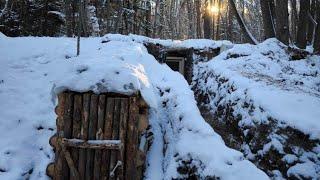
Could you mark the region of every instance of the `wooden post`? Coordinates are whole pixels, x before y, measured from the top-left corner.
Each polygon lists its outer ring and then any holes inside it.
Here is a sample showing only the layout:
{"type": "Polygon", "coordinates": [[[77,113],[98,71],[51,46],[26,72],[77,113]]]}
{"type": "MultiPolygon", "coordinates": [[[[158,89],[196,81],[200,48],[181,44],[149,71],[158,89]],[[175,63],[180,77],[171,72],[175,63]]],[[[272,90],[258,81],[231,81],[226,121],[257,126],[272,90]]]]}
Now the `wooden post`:
{"type": "MultiPolygon", "coordinates": [[[[120,109],[120,100],[119,98],[115,98],[114,114],[113,118],[112,133],[112,140],[118,140],[119,138],[119,133],[120,109]]],[[[118,153],[117,151],[111,151],[110,164],[108,174],[114,169],[117,163],[117,159],[118,153]]],[[[111,177],[108,179],[116,179],[116,177],[111,177]]]]}
{"type": "MultiPolygon", "coordinates": [[[[86,140],[88,140],[88,125],[90,109],[90,100],[91,98],[89,93],[85,93],[83,96],[83,104],[82,119],[81,134],[80,132],[81,139],[86,140]]],[[[79,154],[79,168],[80,178],[81,180],[85,179],[86,161],[86,150],[82,149],[80,149],[79,154]]]]}
{"type": "MultiPolygon", "coordinates": [[[[96,139],[98,140],[102,140],[103,138],[104,120],[105,120],[104,115],[105,117],[105,111],[106,97],[105,95],[101,95],[99,96],[98,111],[98,119],[97,128],[96,139]]],[[[101,156],[102,152],[101,150],[97,150],[95,151],[94,164],[94,180],[98,180],[100,179],[101,165],[101,156]]]]}
{"type": "MultiPolygon", "coordinates": [[[[121,100],[120,121],[120,132],[119,137],[121,142],[126,142],[127,130],[128,109],[128,100],[127,98],[121,100]]],[[[123,179],[124,174],[125,170],[125,168],[124,166],[126,162],[125,161],[125,156],[126,146],[124,145],[123,149],[120,150],[119,155],[119,161],[123,162],[122,163],[122,164],[117,172],[118,176],[119,179],[123,179]]]]}
{"type": "MultiPolygon", "coordinates": [[[[73,105],[74,101],[73,103],[74,94],[70,92],[67,92],[65,97],[65,101],[63,119],[63,124],[64,122],[63,129],[63,137],[66,138],[71,138],[72,136],[72,127],[73,105]]],[[[69,179],[69,168],[64,158],[63,162],[64,162],[62,167],[63,179],[69,179]]],[[[65,157],[65,154],[64,155],[65,157]]]]}
{"type": "MultiPolygon", "coordinates": [[[[56,121],[57,125],[57,129],[58,135],[57,133],[58,138],[62,138],[63,136],[63,117],[65,101],[65,93],[60,93],[58,96],[58,105],[56,109],[57,119],[56,121]]],[[[54,180],[62,180],[62,171],[63,157],[60,155],[62,154],[61,149],[59,146],[57,146],[56,151],[55,162],[56,162],[54,170],[55,172],[54,180]]]]}
{"type": "Polygon", "coordinates": [[[137,104],[137,98],[135,97],[130,97],[129,100],[129,116],[128,123],[126,149],[126,165],[125,169],[126,169],[125,179],[128,180],[133,180],[138,178],[137,175],[136,164],[135,160],[136,156],[136,152],[138,149],[138,145],[139,135],[137,131],[138,116],[139,110],[137,104]]]}
{"type": "MultiPolygon", "coordinates": [[[[95,138],[96,131],[97,125],[97,117],[98,99],[98,95],[94,94],[92,96],[91,94],[90,111],[89,119],[88,138],[90,140],[94,140],[95,138]]],[[[86,179],[93,179],[93,166],[94,154],[94,150],[88,149],[90,150],[87,150],[86,169],[86,176],[85,174],[86,179]]]]}
{"type": "MultiPolygon", "coordinates": [[[[80,139],[81,137],[81,132],[82,110],[83,105],[82,104],[82,95],[80,94],[75,94],[74,99],[74,104],[73,119],[73,123],[72,138],[75,138],[80,139]]],[[[79,156],[79,149],[75,148],[72,148],[72,158],[74,162],[75,168],[78,168],[79,156]]],[[[76,180],[75,177],[71,176],[70,179],[72,180],[76,180]]]]}
{"type": "MultiPolygon", "coordinates": [[[[105,121],[104,128],[103,139],[111,139],[112,135],[113,118],[114,106],[115,102],[114,98],[108,97],[107,98],[106,106],[105,121]]],[[[102,159],[101,164],[105,165],[101,167],[101,179],[108,179],[109,175],[109,171],[110,155],[110,151],[104,150],[102,154],[102,159]]]]}

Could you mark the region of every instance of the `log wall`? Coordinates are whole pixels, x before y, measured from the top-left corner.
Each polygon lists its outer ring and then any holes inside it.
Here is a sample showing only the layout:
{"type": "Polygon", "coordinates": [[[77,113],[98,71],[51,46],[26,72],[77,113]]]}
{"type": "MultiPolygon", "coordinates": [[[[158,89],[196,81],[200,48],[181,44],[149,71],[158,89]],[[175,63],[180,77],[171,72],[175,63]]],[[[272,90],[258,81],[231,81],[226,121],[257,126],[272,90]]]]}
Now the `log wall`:
{"type": "MultiPolygon", "coordinates": [[[[148,119],[148,107],[140,95],[128,96],[112,93],[100,94],[98,95],[91,92],[81,93],[66,91],[58,95],[58,105],[56,109],[57,118],[56,122],[57,126],[57,134],[50,139],[50,143],[53,147],[55,152],[55,161],[47,166],[47,175],[55,180],[64,180],[68,179],[75,180],[104,179],[102,180],[115,179],[142,179],[146,154],[146,149],[139,149],[140,145],[140,139],[147,135],[147,130],[149,126],[148,119]]],[[[143,147],[147,147],[146,143],[143,147]]]]}

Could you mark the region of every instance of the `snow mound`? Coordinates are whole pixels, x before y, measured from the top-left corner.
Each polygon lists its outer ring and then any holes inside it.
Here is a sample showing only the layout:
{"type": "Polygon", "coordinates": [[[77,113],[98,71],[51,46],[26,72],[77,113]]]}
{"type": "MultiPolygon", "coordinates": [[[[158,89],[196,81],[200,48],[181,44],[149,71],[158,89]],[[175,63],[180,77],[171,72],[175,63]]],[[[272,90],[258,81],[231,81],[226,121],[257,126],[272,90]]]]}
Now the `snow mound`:
{"type": "Polygon", "coordinates": [[[227,147],[219,135],[214,132],[201,116],[195,102],[193,94],[184,78],[178,73],[173,71],[166,65],[159,64],[152,56],[148,54],[146,48],[140,43],[123,41],[123,36],[118,40],[114,40],[103,44],[99,38],[87,38],[81,40],[81,56],[74,57],[76,40],[67,38],[11,38],[0,41],[0,52],[2,56],[0,67],[0,129],[2,136],[0,143],[0,179],[46,179],[45,170],[48,163],[53,161],[54,155],[48,142],[50,137],[55,133],[55,118],[54,109],[56,102],[55,94],[65,89],[84,91],[92,90],[96,92],[116,92],[131,94],[139,91],[150,106],[150,121],[154,135],[154,140],[148,155],[148,166],[145,173],[146,179],[164,179],[194,177],[202,178],[217,177],[224,179],[269,179],[266,175],[243,157],[241,153],[227,147]]]}
{"type": "MultiPolygon", "coordinates": [[[[237,97],[241,98],[246,97],[251,98],[256,106],[264,109],[268,115],[279,120],[282,124],[296,128],[313,137],[311,138],[319,138],[320,136],[320,81],[320,60],[319,56],[313,56],[304,60],[294,61],[290,61],[290,57],[281,44],[275,39],[270,39],[256,46],[252,45],[237,45],[214,58],[210,62],[199,65],[201,72],[212,72],[226,78],[233,84],[236,89],[230,100],[234,100],[237,97]]],[[[258,121],[263,122],[268,121],[266,115],[265,117],[243,118],[247,121],[240,122],[243,126],[250,125],[258,121]]],[[[216,86],[213,84],[208,84],[204,86],[216,86]]]]}
{"type": "Polygon", "coordinates": [[[6,38],[8,37],[1,32],[0,33],[0,38],[6,38]]]}
{"type": "Polygon", "coordinates": [[[258,45],[241,44],[236,45],[232,48],[223,52],[208,62],[196,61],[194,65],[194,76],[192,84],[201,112],[206,119],[224,139],[228,146],[235,148],[244,152],[245,156],[270,175],[276,177],[292,178],[296,177],[319,178],[320,170],[319,148],[320,144],[320,62],[320,56],[310,56],[305,59],[295,61],[291,58],[289,49],[275,39],[270,39],[258,45]]]}
{"type": "Polygon", "coordinates": [[[168,48],[186,48],[203,49],[207,49],[209,48],[214,49],[222,47],[226,47],[230,48],[233,44],[229,41],[224,40],[218,41],[211,40],[207,39],[198,39],[178,40],[166,40],[149,38],[144,36],[137,35],[131,34],[127,35],[115,34],[106,34],[101,40],[105,42],[110,41],[115,41],[132,42],[143,43],[141,44],[147,43],[158,44],[168,48]]]}

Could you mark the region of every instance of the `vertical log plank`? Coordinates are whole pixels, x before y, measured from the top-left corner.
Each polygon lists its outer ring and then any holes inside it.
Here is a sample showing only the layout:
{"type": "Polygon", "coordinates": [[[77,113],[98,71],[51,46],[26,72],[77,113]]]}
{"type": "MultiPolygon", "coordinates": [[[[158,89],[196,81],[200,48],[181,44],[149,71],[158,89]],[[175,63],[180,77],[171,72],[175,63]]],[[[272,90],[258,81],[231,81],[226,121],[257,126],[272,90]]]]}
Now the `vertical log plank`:
{"type": "MultiPolygon", "coordinates": [[[[119,136],[120,112],[120,108],[121,102],[120,98],[115,98],[114,114],[113,118],[112,133],[112,140],[119,140],[119,136]]],[[[111,154],[110,161],[109,170],[108,174],[109,173],[113,170],[117,163],[117,158],[118,152],[114,150],[111,150],[111,154]]],[[[112,177],[109,176],[109,179],[117,179],[116,176],[112,177]]]]}
{"type": "MultiPolygon", "coordinates": [[[[110,97],[107,97],[106,107],[105,118],[104,131],[103,135],[103,139],[108,140],[112,138],[112,133],[113,117],[114,111],[115,99],[110,97]]],[[[103,165],[101,168],[101,179],[103,180],[107,180],[109,176],[109,172],[110,154],[110,150],[104,150],[102,154],[102,160],[101,164],[103,165]]]]}
{"type": "MultiPolygon", "coordinates": [[[[83,93],[83,108],[82,115],[81,130],[81,134],[80,132],[81,139],[86,140],[88,140],[88,125],[90,109],[90,101],[91,97],[89,93],[85,93],[84,95],[83,93]]],[[[86,161],[86,150],[84,149],[80,149],[79,152],[79,168],[80,179],[83,180],[85,179],[86,161]]]]}
{"type": "Polygon", "coordinates": [[[121,103],[120,118],[120,128],[119,137],[124,146],[123,147],[120,151],[119,154],[119,159],[122,163],[123,164],[119,169],[117,172],[119,180],[124,178],[125,166],[126,162],[125,161],[125,156],[126,144],[127,128],[128,110],[128,99],[126,98],[123,99],[121,99],[121,103]]]}
{"type": "MultiPolygon", "coordinates": [[[[82,100],[82,95],[80,94],[75,94],[74,97],[74,102],[73,119],[72,138],[80,139],[81,137],[81,130],[82,112],[82,107],[83,109],[82,100]]],[[[72,148],[71,154],[74,162],[75,168],[79,169],[78,168],[79,152],[79,149],[77,148],[72,148]]],[[[74,176],[71,176],[70,179],[72,180],[76,180],[74,176]]]]}
{"type": "MultiPolygon", "coordinates": [[[[95,136],[97,127],[97,119],[98,113],[97,115],[98,107],[98,95],[94,94],[91,95],[90,110],[89,120],[88,139],[91,140],[95,140],[95,136]]],[[[93,179],[93,166],[94,154],[94,150],[90,149],[87,150],[86,169],[86,174],[85,176],[87,180],[89,180],[93,179]]]]}
{"type": "MultiPolygon", "coordinates": [[[[72,128],[73,110],[73,104],[74,94],[71,92],[67,92],[65,98],[65,102],[63,118],[63,123],[64,123],[63,127],[64,131],[63,134],[64,138],[71,138],[72,136],[72,128]]],[[[62,169],[63,179],[69,179],[70,176],[69,167],[64,157],[62,169]]],[[[65,154],[64,155],[65,157],[65,154]]]]}
{"type": "MultiPolygon", "coordinates": [[[[98,111],[98,118],[97,127],[96,138],[97,140],[101,140],[103,139],[103,135],[104,123],[105,117],[104,119],[105,113],[106,97],[105,95],[101,95],[99,96],[98,111]]],[[[102,151],[100,150],[95,150],[94,163],[94,180],[100,180],[101,160],[102,151]]],[[[103,164],[102,164],[103,166],[105,165],[103,164]]]]}
{"type": "MultiPolygon", "coordinates": [[[[65,99],[65,93],[60,93],[58,96],[58,106],[56,107],[57,121],[56,119],[57,130],[57,134],[58,138],[63,138],[63,118],[65,99]]],[[[62,167],[63,159],[61,147],[57,146],[56,150],[55,161],[55,169],[54,167],[55,174],[53,179],[56,180],[62,180],[62,167]]]]}
{"type": "Polygon", "coordinates": [[[137,177],[137,173],[136,166],[135,158],[137,157],[137,153],[136,153],[138,149],[139,136],[137,128],[138,122],[138,118],[139,110],[137,104],[137,97],[130,97],[129,100],[129,117],[128,122],[127,137],[126,146],[127,144],[126,151],[126,168],[125,166],[126,171],[125,175],[125,179],[128,180],[140,179],[142,177],[137,177]]]}

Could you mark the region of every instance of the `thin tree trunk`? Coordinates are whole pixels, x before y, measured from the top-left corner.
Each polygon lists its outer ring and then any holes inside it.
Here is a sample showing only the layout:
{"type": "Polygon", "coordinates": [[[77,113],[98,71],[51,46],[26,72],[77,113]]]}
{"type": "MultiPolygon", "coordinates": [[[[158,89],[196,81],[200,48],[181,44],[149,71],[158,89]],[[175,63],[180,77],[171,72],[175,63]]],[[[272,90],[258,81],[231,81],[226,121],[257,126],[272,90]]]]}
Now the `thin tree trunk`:
{"type": "Polygon", "coordinates": [[[251,33],[246,26],[242,18],[236,8],[236,6],[233,0],[229,0],[229,4],[231,9],[235,15],[238,22],[240,26],[241,30],[249,43],[254,44],[258,44],[258,41],[253,37],[251,33]]]}
{"type": "Polygon", "coordinates": [[[82,0],[80,0],[78,4],[79,15],[78,16],[78,27],[77,31],[78,30],[77,45],[77,56],[81,55],[80,54],[80,42],[81,32],[82,22],[81,18],[82,14],[82,7],[81,9],[82,4],[82,0]]]}
{"type": "MultiPolygon", "coordinates": [[[[312,44],[313,40],[314,32],[315,28],[314,21],[313,23],[312,19],[308,18],[309,19],[308,22],[308,27],[307,38],[308,44],[312,44]]],[[[309,14],[313,19],[315,18],[316,8],[316,0],[310,0],[312,1],[310,9],[308,16],[309,18],[309,14]]]]}
{"type": "Polygon", "coordinates": [[[151,16],[151,6],[150,2],[147,2],[146,18],[145,29],[145,34],[148,38],[150,36],[150,32],[151,16]]]}
{"type": "Polygon", "coordinates": [[[197,18],[196,22],[197,20],[197,38],[201,38],[202,37],[201,24],[201,0],[195,0],[196,2],[196,7],[197,15],[196,20],[197,18]]]}
{"type": "Polygon", "coordinates": [[[228,18],[227,22],[228,20],[227,33],[227,39],[231,41],[233,40],[233,32],[232,34],[233,26],[233,11],[231,9],[230,4],[228,4],[228,18]]]}
{"type": "Polygon", "coordinates": [[[279,40],[283,43],[287,45],[289,44],[289,31],[288,12],[288,0],[276,0],[275,12],[276,16],[276,35],[279,40]]]}
{"type": "Polygon", "coordinates": [[[216,25],[217,23],[216,28],[216,38],[214,39],[219,40],[220,40],[220,29],[221,21],[220,23],[221,15],[221,6],[222,0],[218,0],[218,11],[217,20],[216,25]]]}
{"type": "Polygon", "coordinates": [[[187,3],[188,15],[188,24],[189,22],[188,27],[189,27],[188,32],[188,38],[194,38],[194,25],[193,18],[194,20],[193,15],[193,7],[194,3],[193,5],[192,1],[188,1],[187,3]]]}
{"type": "Polygon", "coordinates": [[[215,19],[215,15],[212,11],[211,13],[211,7],[215,5],[215,0],[210,0],[209,9],[210,9],[209,11],[209,15],[212,19],[211,20],[211,29],[212,27],[211,32],[211,36],[213,36],[209,38],[211,39],[215,39],[215,28],[216,24],[215,19]]]}
{"type": "Polygon", "coordinates": [[[204,21],[203,23],[204,37],[206,39],[210,39],[212,38],[211,33],[211,26],[212,22],[210,21],[212,21],[212,17],[210,17],[209,6],[210,4],[208,0],[206,0],[205,5],[204,21]]]}
{"type": "Polygon", "coordinates": [[[320,2],[318,1],[316,5],[317,8],[316,9],[317,25],[315,32],[314,42],[313,46],[314,50],[314,53],[320,55],[320,2]]]}
{"type": "Polygon", "coordinates": [[[275,37],[275,34],[273,25],[273,21],[270,8],[270,0],[260,0],[261,9],[262,13],[263,25],[265,37],[265,39],[271,38],[275,37]]]}
{"type": "Polygon", "coordinates": [[[83,36],[88,37],[89,35],[88,28],[87,13],[87,0],[80,0],[81,2],[81,15],[78,15],[81,17],[81,21],[83,33],[83,36]]]}
{"type": "Polygon", "coordinates": [[[300,0],[300,4],[299,21],[298,25],[297,40],[297,46],[302,49],[305,49],[307,44],[307,39],[306,34],[307,36],[307,30],[308,14],[308,10],[310,6],[310,0],[300,0]]]}
{"type": "Polygon", "coordinates": [[[291,4],[291,12],[292,10],[291,15],[291,34],[293,34],[292,39],[291,38],[292,42],[296,42],[297,27],[296,24],[298,21],[297,9],[296,0],[290,0],[291,4]]]}
{"type": "Polygon", "coordinates": [[[71,11],[72,13],[71,4],[70,0],[65,0],[64,3],[65,8],[66,22],[65,21],[66,25],[66,29],[67,37],[72,37],[73,34],[72,29],[72,24],[71,24],[72,22],[71,11]]]}
{"type": "Polygon", "coordinates": [[[157,33],[158,23],[159,16],[158,18],[159,13],[158,11],[160,3],[160,0],[156,0],[155,13],[154,17],[153,30],[153,38],[155,38],[157,33]]]}

